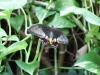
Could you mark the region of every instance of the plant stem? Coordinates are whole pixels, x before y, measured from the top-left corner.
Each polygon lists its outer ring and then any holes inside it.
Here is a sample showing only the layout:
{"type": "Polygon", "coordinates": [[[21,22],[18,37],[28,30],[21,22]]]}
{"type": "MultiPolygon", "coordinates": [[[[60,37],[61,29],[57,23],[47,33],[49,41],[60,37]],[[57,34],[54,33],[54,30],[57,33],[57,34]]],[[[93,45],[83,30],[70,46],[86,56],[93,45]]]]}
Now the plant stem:
{"type": "Polygon", "coordinates": [[[26,62],[28,63],[29,58],[31,50],[33,39],[33,37],[31,37],[31,39],[28,51],[26,55],[26,62]]]}
{"type": "Polygon", "coordinates": [[[58,75],[58,69],[57,65],[58,67],[57,62],[57,48],[55,48],[54,51],[54,65],[55,71],[55,75],[58,75]]]}
{"type": "Polygon", "coordinates": [[[38,59],[39,63],[42,55],[42,54],[44,47],[43,43],[42,46],[38,59]]]}
{"type": "Polygon", "coordinates": [[[37,59],[39,55],[39,52],[41,41],[39,38],[38,43],[36,51],[36,54],[33,61],[30,63],[34,63],[37,59]]]}
{"type": "Polygon", "coordinates": [[[11,28],[10,21],[11,20],[7,19],[9,30],[9,35],[6,40],[3,44],[4,46],[6,44],[8,40],[11,35],[11,28]]]}
{"type": "Polygon", "coordinates": [[[24,15],[25,19],[25,35],[27,35],[27,16],[23,8],[21,8],[22,11],[24,15]]]}

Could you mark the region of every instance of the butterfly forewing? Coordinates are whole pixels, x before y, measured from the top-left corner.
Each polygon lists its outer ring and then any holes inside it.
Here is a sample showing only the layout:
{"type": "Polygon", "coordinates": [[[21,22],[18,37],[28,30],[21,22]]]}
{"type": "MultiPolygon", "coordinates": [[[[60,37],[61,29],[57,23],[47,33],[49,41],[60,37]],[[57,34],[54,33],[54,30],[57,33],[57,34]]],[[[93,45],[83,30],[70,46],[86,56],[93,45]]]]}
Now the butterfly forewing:
{"type": "Polygon", "coordinates": [[[41,26],[39,25],[33,25],[35,26],[31,26],[28,30],[28,33],[35,35],[39,37],[45,37],[45,33],[43,31],[41,26]]]}

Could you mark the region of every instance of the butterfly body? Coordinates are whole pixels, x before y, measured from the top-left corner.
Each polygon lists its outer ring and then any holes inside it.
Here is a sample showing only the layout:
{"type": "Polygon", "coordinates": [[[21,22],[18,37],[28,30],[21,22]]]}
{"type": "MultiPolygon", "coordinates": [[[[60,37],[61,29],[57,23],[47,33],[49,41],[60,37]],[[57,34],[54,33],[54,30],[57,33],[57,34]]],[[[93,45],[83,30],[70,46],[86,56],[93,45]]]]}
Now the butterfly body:
{"type": "Polygon", "coordinates": [[[68,42],[68,41],[67,37],[58,29],[55,29],[55,28],[47,26],[47,25],[42,24],[39,24],[32,26],[28,29],[28,33],[30,33],[39,37],[40,37],[40,38],[46,46],[49,42],[50,45],[52,45],[52,47],[57,47],[58,45],[58,43],[65,44],[69,43],[68,42]]]}

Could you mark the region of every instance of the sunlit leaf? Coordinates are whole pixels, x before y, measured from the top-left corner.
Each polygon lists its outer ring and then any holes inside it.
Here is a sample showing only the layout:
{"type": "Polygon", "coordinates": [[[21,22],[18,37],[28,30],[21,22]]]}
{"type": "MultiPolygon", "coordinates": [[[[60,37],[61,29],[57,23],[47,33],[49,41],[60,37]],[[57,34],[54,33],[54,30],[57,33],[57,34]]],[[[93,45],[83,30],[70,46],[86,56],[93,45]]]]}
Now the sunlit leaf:
{"type": "Polygon", "coordinates": [[[75,23],[64,17],[59,15],[60,14],[56,13],[54,19],[48,24],[54,27],[55,28],[68,28],[75,27],[77,25],[75,23]]]}
{"type": "Polygon", "coordinates": [[[84,8],[81,8],[77,7],[76,2],[75,0],[57,0],[55,7],[56,10],[60,11],[60,15],[62,16],[67,15],[71,13],[75,14],[82,15],[86,21],[92,24],[100,26],[100,18],[93,13],[84,8]]]}
{"type": "Polygon", "coordinates": [[[7,36],[6,32],[1,28],[0,29],[0,35],[1,37],[6,36],[7,36]]]}
{"type": "Polygon", "coordinates": [[[2,40],[4,41],[8,39],[8,41],[19,41],[19,39],[16,35],[12,35],[8,37],[3,37],[2,40]]]}
{"type": "Polygon", "coordinates": [[[0,0],[0,9],[18,9],[24,6],[27,2],[27,0],[0,0]]]}
{"type": "Polygon", "coordinates": [[[12,10],[3,10],[5,11],[1,11],[0,14],[0,19],[4,19],[8,20],[9,19],[12,12],[12,10]]]}
{"type": "Polygon", "coordinates": [[[99,71],[100,71],[100,56],[97,54],[93,52],[90,52],[80,57],[77,61],[74,66],[79,66],[91,72],[96,73],[99,71]]]}
{"type": "Polygon", "coordinates": [[[74,0],[57,0],[55,5],[55,9],[59,11],[60,11],[60,15],[68,14],[73,11],[73,8],[74,10],[77,5],[78,7],[78,3],[74,0]]]}
{"type": "Polygon", "coordinates": [[[14,43],[4,50],[3,51],[2,53],[1,51],[0,58],[1,59],[8,55],[9,54],[10,54],[19,50],[25,49],[27,47],[27,43],[24,41],[19,41],[21,42],[16,42],[14,43]]]}
{"type": "Polygon", "coordinates": [[[22,69],[27,72],[31,75],[33,75],[33,72],[39,67],[39,63],[36,61],[33,63],[27,63],[21,61],[21,60],[17,60],[15,61],[18,66],[22,69]]]}

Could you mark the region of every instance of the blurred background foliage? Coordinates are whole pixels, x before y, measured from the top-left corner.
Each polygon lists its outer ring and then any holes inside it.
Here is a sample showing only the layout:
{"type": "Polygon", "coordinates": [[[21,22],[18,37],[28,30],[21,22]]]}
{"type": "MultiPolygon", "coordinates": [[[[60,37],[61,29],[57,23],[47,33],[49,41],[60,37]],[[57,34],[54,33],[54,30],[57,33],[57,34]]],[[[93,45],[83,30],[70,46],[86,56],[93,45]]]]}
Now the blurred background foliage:
{"type": "Polygon", "coordinates": [[[58,66],[58,74],[61,75],[100,75],[100,46],[100,32],[99,28],[100,24],[100,0],[0,0],[0,75],[54,75],[54,49],[49,47],[45,47],[44,46],[42,55],[40,56],[42,47],[40,42],[38,42],[38,37],[27,34],[27,28],[35,24],[40,23],[45,24],[49,26],[53,26],[54,28],[58,28],[65,34],[69,41],[68,45],[62,45],[60,44],[57,49],[57,54],[58,60],[57,58],[58,66]]]}

